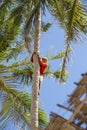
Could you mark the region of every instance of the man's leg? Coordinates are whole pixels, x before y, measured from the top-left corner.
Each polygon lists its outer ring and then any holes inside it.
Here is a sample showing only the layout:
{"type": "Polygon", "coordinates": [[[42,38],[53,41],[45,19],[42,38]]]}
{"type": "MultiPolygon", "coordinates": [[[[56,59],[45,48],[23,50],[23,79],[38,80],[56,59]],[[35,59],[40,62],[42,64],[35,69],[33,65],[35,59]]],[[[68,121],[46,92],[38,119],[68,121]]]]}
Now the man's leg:
{"type": "Polygon", "coordinates": [[[40,95],[40,89],[43,79],[43,77],[44,76],[40,75],[39,80],[39,90],[38,95],[40,95]]]}

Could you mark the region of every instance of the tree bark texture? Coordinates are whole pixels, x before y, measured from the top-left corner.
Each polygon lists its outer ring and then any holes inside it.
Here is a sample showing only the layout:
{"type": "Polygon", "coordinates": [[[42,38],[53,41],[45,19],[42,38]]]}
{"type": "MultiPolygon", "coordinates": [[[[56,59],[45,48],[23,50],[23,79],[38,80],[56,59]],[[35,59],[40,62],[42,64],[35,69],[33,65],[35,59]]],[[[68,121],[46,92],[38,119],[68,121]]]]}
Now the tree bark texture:
{"type": "Polygon", "coordinates": [[[40,41],[40,37],[41,23],[41,19],[40,8],[38,8],[38,9],[35,21],[35,28],[34,43],[34,52],[36,52],[36,53],[33,57],[34,71],[32,81],[32,93],[31,108],[31,125],[37,127],[38,129],[38,99],[39,85],[39,79],[40,71],[39,73],[40,67],[39,66],[37,53],[39,53],[40,41]]]}

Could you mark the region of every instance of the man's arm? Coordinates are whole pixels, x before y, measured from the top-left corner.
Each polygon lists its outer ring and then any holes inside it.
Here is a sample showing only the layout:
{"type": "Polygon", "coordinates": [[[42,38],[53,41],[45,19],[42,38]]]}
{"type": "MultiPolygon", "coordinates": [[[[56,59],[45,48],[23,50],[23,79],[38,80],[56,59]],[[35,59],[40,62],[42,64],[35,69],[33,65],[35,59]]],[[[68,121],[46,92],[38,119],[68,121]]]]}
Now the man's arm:
{"type": "Polygon", "coordinates": [[[33,53],[30,59],[30,60],[33,64],[33,53]]]}
{"type": "Polygon", "coordinates": [[[30,60],[33,64],[33,57],[36,53],[39,58],[39,56],[40,55],[35,52],[33,52],[31,57],[30,60]]]}

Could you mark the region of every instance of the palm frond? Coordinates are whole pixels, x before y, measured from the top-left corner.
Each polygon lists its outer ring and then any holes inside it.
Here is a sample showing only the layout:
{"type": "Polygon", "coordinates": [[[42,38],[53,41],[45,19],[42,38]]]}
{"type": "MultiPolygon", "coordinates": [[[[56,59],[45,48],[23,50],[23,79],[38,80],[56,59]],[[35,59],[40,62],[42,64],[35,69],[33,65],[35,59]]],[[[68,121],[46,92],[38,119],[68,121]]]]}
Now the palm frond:
{"type": "MultiPolygon", "coordinates": [[[[10,91],[10,88],[8,92],[7,91],[6,89],[6,93],[7,92],[6,98],[4,101],[3,108],[0,114],[1,115],[1,119],[0,122],[2,122],[0,128],[4,129],[3,128],[3,127],[6,128],[8,123],[10,122],[8,121],[20,122],[26,124],[28,127],[29,125],[28,126],[29,121],[29,117],[28,113],[25,112],[23,107],[23,103],[24,102],[20,101],[21,97],[19,100],[18,95],[14,95],[17,94],[14,90],[10,91]]],[[[20,96],[20,93],[19,94],[20,96]]]]}
{"type": "Polygon", "coordinates": [[[61,64],[60,82],[62,82],[63,73],[64,73],[66,66],[67,62],[69,59],[69,55],[68,51],[71,47],[71,41],[79,42],[80,40],[80,42],[85,39],[85,35],[82,35],[87,33],[85,28],[87,27],[87,11],[86,7],[82,4],[80,0],[72,0],[70,1],[66,0],[60,1],[62,0],[55,0],[56,6],[54,3],[55,7],[56,8],[52,8],[51,13],[52,11],[53,16],[55,16],[58,21],[59,21],[61,26],[65,31],[66,35],[65,33],[66,37],[65,36],[66,44],[65,53],[64,55],[62,65],[61,64]]]}
{"type": "Polygon", "coordinates": [[[23,58],[25,59],[20,60],[20,63],[19,61],[15,62],[12,63],[12,64],[5,66],[7,65],[1,64],[0,65],[0,76],[2,76],[6,81],[8,78],[12,78],[12,80],[14,80],[16,82],[22,83],[27,85],[31,84],[32,77],[33,71],[33,67],[32,63],[27,60],[27,58],[23,58]]]}
{"type": "Polygon", "coordinates": [[[39,118],[39,126],[41,129],[45,129],[46,125],[48,124],[48,120],[47,115],[45,111],[43,109],[39,108],[38,114],[39,118]],[[43,118],[42,119],[42,117],[43,117],[43,118]]]}
{"type": "Polygon", "coordinates": [[[61,69],[62,68],[58,69],[57,71],[53,72],[53,76],[57,79],[59,79],[59,83],[62,84],[66,82],[69,76],[69,74],[68,70],[65,69],[62,73],[62,77],[60,79],[61,69]],[[63,80],[60,80],[61,79],[63,80]]]}
{"type": "Polygon", "coordinates": [[[63,59],[63,61],[61,69],[60,78],[60,82],[62,81],[62,77],[66,67],[67,61],[68,58],[69,60],[69,56],[67,52],[71,45],[70,46],[71,41],[79,41],[82,39],[80,38],[81,36],[83,40],[85,36],[81,35],[85,33],[83,29],[83,24],[86,28],[87,24],[86,25],[87,21],[86,23],[87,19],[87,11],[83,4],[79,2],[81,1],[77,0],[74,0],[72,3],[71,11],[70,9],[68,13],[68,18],[69,20],[67,24],[67,32],[66,36],[67,34],[66,43],[66,53],[63,59]],[[82,18],[82,22],[81,20],[82,18]]]}
{"type": "MultiPolygon", "coordinates": [[[[31,95],[30,95],[27,93],[19,90],[13,89],[13,87],[8,85],[11,83],[8,82],[7,84],[7,81],[1,79],[0,81],[0,85],[1,87],[0,91],[2,91],[3,102],[3,106],[1,111],[0,114],[0,128],[2,128],[2,130],[5,128],[6,128],[6,127],[9,122],[9,121],[20,122],[18,123],[23,122],[20,124],[27,124],[25,125],[30,126],[30,115],[31,99],[31,95]]],[[[47,123],[46,113],[40,108],[39,109],[39,124],[41,128],[41,124],[43,128],[47,123]]],[[[1,95],[0,97],[1,99],[1,95]]]]}
{"type": "MultiPolygon", "coordinates": [[[[87,26],[87,10],[85,6],[79,1],[81,0],[74,0],[72,4],[72,5],[71,9],[68,13],[69,20],[67,24],[67,35],[69,40],[71,41],[72,40],[78,41],[81,39],[79,39],[83,32],[84,33],[85,33],[83,28],[87,26]]],[[[84,40],[84,37],[83,38],[84,40]]]]}
{"type": "MultiPolygon", "coordinates": [[[[63,1],[59,0],[54,0],[56,1],[51,1],[50,4],[51,5],[50,8],[51,14],[55,17],[56,21],[57,19],[61,27],[65,30],[66,30],[66,19],[67,21],[66,16],[66,12],[67,4],[64,4],[68,2],[64,2],[64,0],[63,1]]],[[[69,10],[69,5],[68,8],[69,10]]]]}
{"type": "Polygon", "coordinates": [[[42,21],[41,27],[41,31],[44,32],[48,31],[48,30],[51,26],[53,24],[49,23],[45,23],[42,21]]]}
{"type": "MultiPolygon", "coordinates": [[[[1,35],[0,45],[1,45],[0,52],[2,52],[3,50],[6,47],[6,48],[10,46],[10,42],[13,40],[18,33],[19,32],[19,25],[15,26],[15,21],[16,19],[13,20],[13,19],[11,21],[7,23],[7,25],[5,27],[7,26],[7,28],[5,28],[5,31],[3,32],[3,35],[1,35]],[[3,45],[5,45],[3,46],[3,45]],[[4,43],[5,43],[5,44],[4,43]]],[[[20,22],[20,18],[16,18],[19,19],[20,22]]]]}
{"type": "Polygon", "coordinates": [[[31,85],[33,71],[33,67],[28,65],[28,66],[21,70],[22,69],[15,69],[11,72],[14,73],[12,75],[15,79],[15,80],[19,81],[19,82],[27,85],[27,87],[30,83],[31,85]]]}
{"type": "Polygon", "coordinates": [[[46,6],[46,1],[45,0],[41,1],[40,0],[37,2],[35,1],[31,2],[30,6],[30,10],[27,21],[26,20],[25,30],[28,30],[30,26],[31,28],[35,23],[35,21],[37,13],[38,8],[40,7],[43,13],[44,13],[46,6]]]}
{"type": "Polygon", "coordinates": [[[24,45],[22,44],[18,45],[20,44],[16,45],[15,47],[9,47],[5,50],[0,53],[0,62],[4,61],[8,61],[14,58],[14,59],[18,58],[16,57],[23,52],[24,45]]]}
{"type": "Polygon", "coordinates": [[[23,7],[24,7],[22,2],[22,6],[20,3],[18,7],[17,4],[19,2],[15,1],[9,1],[9,0],[7,1],[9,2],[5,1],[4,0],[5,4],[3,3],[1,7],[2,7],[0,10],[1,14],[0,12],[0,20],[1,18],[0,23],[1,21],[0,26],[1,26],[0,39],[0,52],[1,52],[10,46],[11,43],[15,38],[18,34],[21,29],[20,28],[21,24],[23,23],[22,18],[23,7]]]}
{"type": "MultiPolygon", "coordinates": [[[[9,4],[9,0],[2,3],[4,4],[1,4],[0,9],[0,40],[1,41],[4,34],[5,29],[5,25],[4,22],[6,18],[5,17],[7,13],[7,8],[9,4]]],[[[2,43],[0,41],[0,48],[0,52],[6,49],[9,45],[4,43],[2,47],[2,43]]]]}
{"type": "Polygon", "coordinates": [[[3,0],[5,1],[0,1],[0,9],[4,7],[6,5],[8,4],[6,3],[11,1],[9,0],[3,0]]]}
{"type": "Polygon", "coordinates": [[[29,63],[27,59],[30,57],[26,57],[22,59],[21,58],[20,63],[18,60],[9,65],[0,64],[1,66],[2,68],[3,66],[3,69],[7,70],[5,69],[9,70],[5,72],[11,72],[12,70],[10,69],[21,68],[23,69],[24,67],[29,65],[32,66],[32,63],[30,61],[29,63]]]}
{"type": "Polygon", "coordinates": [[[70,44],[67,44],[65,52],[63,59],[62,64],[60,68],[61,68],[60,71],[59,80],[60,78],[59,82],[62,83],[64,81],[63,78],[66,72],[66,65],[69,60],[69,54],[71,53],[68,53],[71,48],[70,49],[70,44]]]}
{"type": "MultiPolygon", "coordinates": [[[[49,60],[52,60],[61,59],[65,57],[66,49],[60,52],[54,56],[49,57],[49,60]]],[[[70,48],[68,49],[67,50],[67,54],[71,53],[72,49],[70,48]]]]}

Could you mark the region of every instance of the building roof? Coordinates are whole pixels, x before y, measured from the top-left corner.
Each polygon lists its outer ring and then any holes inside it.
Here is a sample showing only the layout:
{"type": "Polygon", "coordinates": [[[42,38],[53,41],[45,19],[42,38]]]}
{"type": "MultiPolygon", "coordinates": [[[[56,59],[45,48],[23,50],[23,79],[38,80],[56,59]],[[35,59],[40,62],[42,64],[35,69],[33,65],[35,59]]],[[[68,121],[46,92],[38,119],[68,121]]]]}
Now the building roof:
{"type": "Polygon", "coordinates": [[[51,113],[51,119],[48,125],[45,130],[85,130],[82,128],[74,124],[74,123],[70,123],[70,124],[67,122],[67,120],[60,116],[54,113],[51,113]],[[64,127],[65,126],[65,127],[64,127]],[[64,128],[64,129],[63,129],[64,128]]]}
{"type": "Polygon", "coordinates": [[[62,108],[68,112],[71,112],[72,113],[70,117],[67,120],[60,116],[60,115],[53,113],[51,113],[51,118],[50,122],[46,128],[46,130],[87,130],[87,73],[83,74],[82,73],[82,77],[78,83],[75,82],[75,83],[77,86],[77,87],[70,96],[69,94],[68,97],[69,95],[68,106],[64,106],[60,104],[57,104],[58,107],[62,108]],[[67,128],[63,128],[65,124],[65,127],[67,123],[67,128]],[[69,128],[70,127],[72,128],[69,128]]]}

